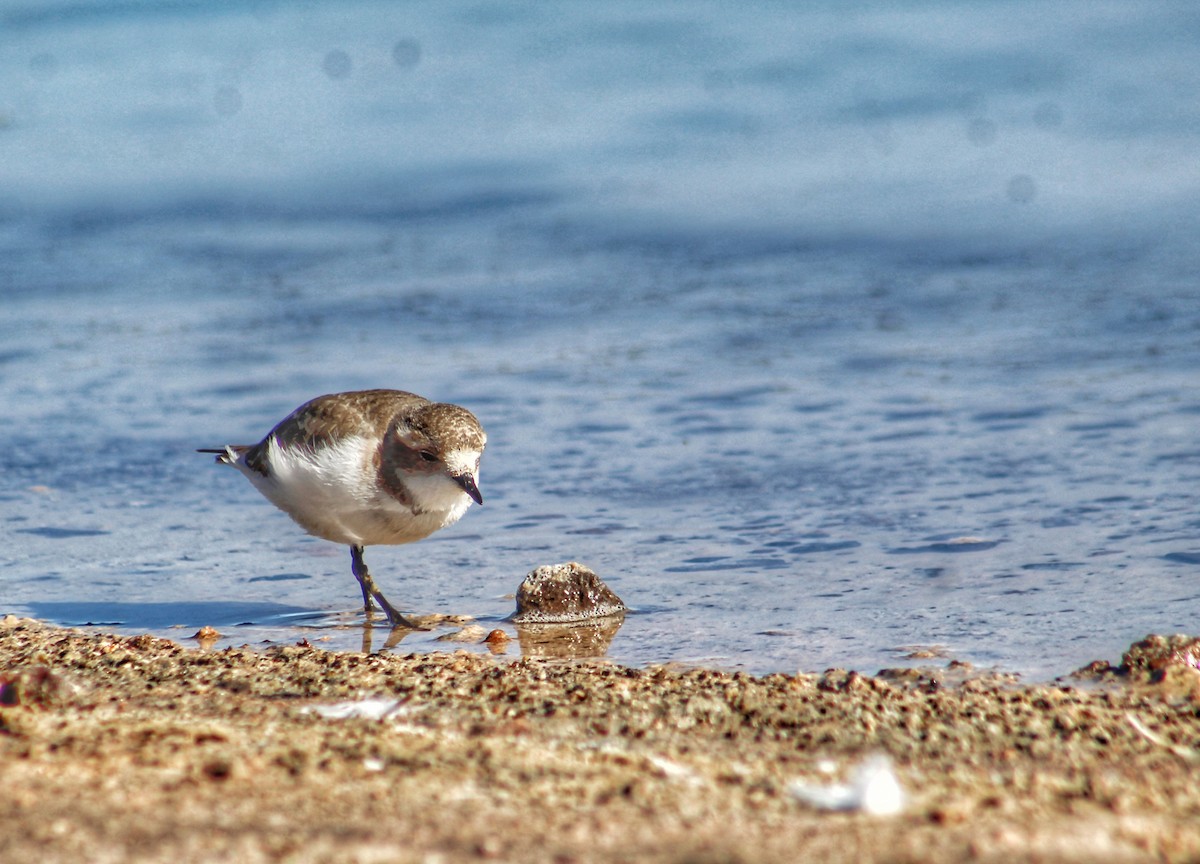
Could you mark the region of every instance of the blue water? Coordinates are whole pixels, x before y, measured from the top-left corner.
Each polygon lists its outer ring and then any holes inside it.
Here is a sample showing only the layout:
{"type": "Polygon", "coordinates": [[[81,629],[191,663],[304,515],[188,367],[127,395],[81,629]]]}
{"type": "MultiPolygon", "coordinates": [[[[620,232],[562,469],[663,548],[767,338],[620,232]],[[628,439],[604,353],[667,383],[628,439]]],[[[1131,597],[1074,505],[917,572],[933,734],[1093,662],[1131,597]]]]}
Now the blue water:
{"type": "MultiPolygon", "coordinates": [[[[914,645],[1044,678],[1120,652],[1147,632],[1196,632],[1200,595],[1200,58],[1200,9],[1189,3],[925,3],[402,4],[355,2],[8,3],[0,12],[0,397],[6,420],[0,458],[0,611],[182,638],[212,623],[234,644],[297,641],[359,650],[363,637],[346,549],[307,537],[238,476],[193,449],[256,439],[295,406],[320,392],[390,386],[469,406],[490,433],[481,479],[486,505],[416,546],[368,549],[367,560],[390,599],[409,611],[469,614],[503,629],[519,579],[534,566],[576,559],[594,568],[632,608],[608,655],[628,664],[676,661],[766,672],[897,665],[914,645]]],[[[394,650],[449,650],[436,633],[412,635],[394,650]]]]}

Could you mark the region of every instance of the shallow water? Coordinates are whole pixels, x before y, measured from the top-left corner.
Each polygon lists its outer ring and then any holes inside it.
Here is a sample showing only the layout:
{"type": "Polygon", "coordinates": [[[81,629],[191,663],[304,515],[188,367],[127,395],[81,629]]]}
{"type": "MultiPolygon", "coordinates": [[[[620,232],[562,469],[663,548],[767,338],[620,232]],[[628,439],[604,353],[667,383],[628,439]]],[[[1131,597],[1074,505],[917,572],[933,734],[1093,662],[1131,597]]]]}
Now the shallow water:
{"type": "MultiPolygon", "coordinates": [[[[182,637],[209,623],[235,643],[297,640],[357,649],[363,644],[347,550],[305,536],[236,474],[192,450],[256,439],[289,410],[316,393],[384,385],[467,405],[490,432],[481,481],[487,505],[417,546],[368,549],[367,559],[389,598],[412,611],[469,614],[502,628],[520,578],[536,565],[576,559],[594,568],[633,608],[608,653],[624,663],[679,661],[765,671],[897,665],[913,645],[1043,678],[1119,652],[1148,632],[1192,631],[1200,600],[1198,219],[1200,68],[1193,55],[1200,14],[1187,4],[998,4],[758,5],[734,14],[715,4],[534,8],[448,4],[419,17],[389,4],[31,5],[4,14],[0,78],[0,397],[8,415],[0,506],[0,610],[182,637]]],[[[396,650],[445,649],[435,633],[410,636],[396,650]]]]}

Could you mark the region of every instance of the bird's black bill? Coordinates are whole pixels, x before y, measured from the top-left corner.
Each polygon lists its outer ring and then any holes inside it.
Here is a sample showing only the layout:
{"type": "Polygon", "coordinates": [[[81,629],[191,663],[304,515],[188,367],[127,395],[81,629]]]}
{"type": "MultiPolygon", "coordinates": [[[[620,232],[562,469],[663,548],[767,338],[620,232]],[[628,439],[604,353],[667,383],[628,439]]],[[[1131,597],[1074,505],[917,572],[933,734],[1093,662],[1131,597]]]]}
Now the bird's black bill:
{"type": "Polygon", "coordinates": [[[475,502],[481,505],[483,504],[482,496],[477,486],[473,476],[469,474],[458,475],[452,478],[475,502]]]}

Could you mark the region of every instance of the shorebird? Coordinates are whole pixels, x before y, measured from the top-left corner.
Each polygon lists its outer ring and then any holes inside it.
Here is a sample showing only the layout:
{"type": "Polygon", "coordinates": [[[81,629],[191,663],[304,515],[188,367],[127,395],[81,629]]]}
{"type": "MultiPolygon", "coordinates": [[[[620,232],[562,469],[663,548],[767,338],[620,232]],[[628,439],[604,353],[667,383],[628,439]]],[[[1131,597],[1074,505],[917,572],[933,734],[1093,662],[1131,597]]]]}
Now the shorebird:
{"type": "Polygon", "coordinates": [[[409,392],[381,389],[324,395],[305,403],[282,420],[258,443],[197,451],[217,454],[216,461],[239,469],[263,495],[312,535],[350,546],[352,572],[360,585],[369,622],[374,599],[393,627],[419,628],[389,603],[375,583],[363,559],[364,546],[404,544],[419,540],[458,520],[473,502],[483,504],[478,485],[480,460],[487,437],[476,416],[458,405],[434,402],[409,392]]]}

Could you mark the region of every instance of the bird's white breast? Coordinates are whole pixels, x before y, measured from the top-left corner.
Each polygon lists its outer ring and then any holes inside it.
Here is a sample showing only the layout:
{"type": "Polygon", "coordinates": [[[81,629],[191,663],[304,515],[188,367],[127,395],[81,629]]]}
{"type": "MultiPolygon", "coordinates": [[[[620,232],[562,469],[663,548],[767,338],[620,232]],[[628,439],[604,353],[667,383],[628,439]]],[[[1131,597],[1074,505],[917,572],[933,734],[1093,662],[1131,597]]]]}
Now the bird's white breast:
{"type": "Polygon", "coordinates": [[[416,541],[459,519],[471,501],[455,483],[443,475],[425,475],[403,479],[413,506],[396,499],[379,482],[373,458],[379,442],[375,438],[352,437],[311,449],[281,447],[272,439],[267,449],[268,477],[239,462],[237,466],[265,496],[310,533],[335,542],[350,545],[392,545],[416,541]]]}

